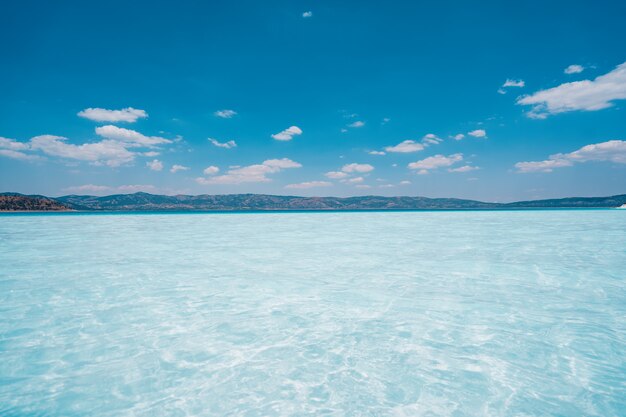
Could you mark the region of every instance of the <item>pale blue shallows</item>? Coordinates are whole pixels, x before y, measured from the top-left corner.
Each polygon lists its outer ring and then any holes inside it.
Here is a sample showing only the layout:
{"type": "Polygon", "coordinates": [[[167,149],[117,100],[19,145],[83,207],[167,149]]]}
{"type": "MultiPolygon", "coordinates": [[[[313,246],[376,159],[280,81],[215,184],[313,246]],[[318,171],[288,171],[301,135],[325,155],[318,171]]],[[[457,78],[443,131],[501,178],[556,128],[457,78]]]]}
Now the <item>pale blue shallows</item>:
{"type": "Polygon", "coordinates": [[[0,215],[0,416],[272,416],[276,415],[537,416],[626,416],[626,211],[612,210],[562,211],[201,214],[0,215]]]}

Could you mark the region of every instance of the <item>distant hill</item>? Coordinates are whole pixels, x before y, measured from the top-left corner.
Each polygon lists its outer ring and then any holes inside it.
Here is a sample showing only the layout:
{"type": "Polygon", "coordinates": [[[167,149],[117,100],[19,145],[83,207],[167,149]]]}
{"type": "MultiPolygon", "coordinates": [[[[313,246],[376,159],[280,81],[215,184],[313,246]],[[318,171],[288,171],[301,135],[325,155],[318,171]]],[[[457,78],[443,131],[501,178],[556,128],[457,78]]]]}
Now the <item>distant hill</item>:
{"type": "Polygon", "coordinates": [[[306,197],[251,194],[211,195],[180,195],[172,196],[148,194],[141,193],[103,196],[71,195],[55,198],[40,196],[26,196],[14,193],[0,194],[4,205],[0,209],[5,211],[26,210],[63,210],[98,211],[219,211],[288,210],[396,210],[477,209],[522,209],[545,208],[612,208],[626,204],[626,195],[604,197],[572,198],[526,201],[510,203],[490,203],[471,200],[448,198],[362,196],[345,198],[333,197],[306,197]]]}
{"type": "Polygon", "coordinates": [[[491,208],[493,204],[469,200],[451,199],[433,199],[422,197],[387,197],[369,196],[344,198],[330,197],[305,197],[250,194],[216,195],[199,195],[195,196],[183,195],[171,196],[155,195],[144,193],[116,195],[100,197],[71,195],[58,198],[61,202],[77,209],[86,208],[93,210],[245,210],[346,210],[391,209],[491,208]]]}
{"type": "Polygon", "coordinates": [[[0,195],[0,211],[67,211],[72,209],[57,200],[41,196],[26,196],[14,193],[4,193],[0,195]]]}

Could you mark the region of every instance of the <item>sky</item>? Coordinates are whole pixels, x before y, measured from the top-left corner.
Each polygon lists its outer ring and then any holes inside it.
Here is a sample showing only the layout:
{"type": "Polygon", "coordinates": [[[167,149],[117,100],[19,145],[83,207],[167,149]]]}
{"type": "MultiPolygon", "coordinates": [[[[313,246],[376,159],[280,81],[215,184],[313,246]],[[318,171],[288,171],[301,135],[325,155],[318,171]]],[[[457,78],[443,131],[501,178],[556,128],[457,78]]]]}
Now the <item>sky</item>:
{"type": "Polygon", "coordinates": [[[57,196],[71,194],[106,195],[141,191],[160,194],[215,194],[258,193],[313,196],[397,195],[466,198],[497,202],[573,196],[600,196],[626,193],[626,1],[425,2],[390,1],[177,1],[162,2],[4,1],[0,6],[0,191],[57,196]]]}

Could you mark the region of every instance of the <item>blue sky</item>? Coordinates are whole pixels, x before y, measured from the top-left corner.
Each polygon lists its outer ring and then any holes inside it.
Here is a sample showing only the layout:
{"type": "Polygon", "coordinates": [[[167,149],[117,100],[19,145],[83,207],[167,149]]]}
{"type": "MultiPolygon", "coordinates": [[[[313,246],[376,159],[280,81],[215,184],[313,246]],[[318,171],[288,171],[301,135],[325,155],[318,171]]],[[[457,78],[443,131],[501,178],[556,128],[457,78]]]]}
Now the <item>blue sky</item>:
{"type": "Polygon", "coordinates": [[[109,194],[142,191],[171,194],[268,193],[298,195],[412,195],[469,198],[492,201],[626,193],[626,48],[625,2],[385,2],[287,1],[153,2],[3,2],[0,9],[0,190],[56,196],[67,194],[109,194]]]}

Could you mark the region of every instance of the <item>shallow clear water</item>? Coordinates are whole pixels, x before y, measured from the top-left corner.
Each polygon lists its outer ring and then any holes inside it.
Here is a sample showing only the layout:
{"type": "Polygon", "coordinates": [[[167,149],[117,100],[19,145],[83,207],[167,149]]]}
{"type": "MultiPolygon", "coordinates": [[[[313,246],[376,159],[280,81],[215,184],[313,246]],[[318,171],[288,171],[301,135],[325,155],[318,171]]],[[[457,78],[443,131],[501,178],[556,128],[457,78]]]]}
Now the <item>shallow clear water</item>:
{"type": "Polygon", "coordinates": [[[301,213],[119,215],[0,215],[0,416],[14,416],[343,415],[486,416],[626,416],[626,210],[581,211],[301,213]]]}

